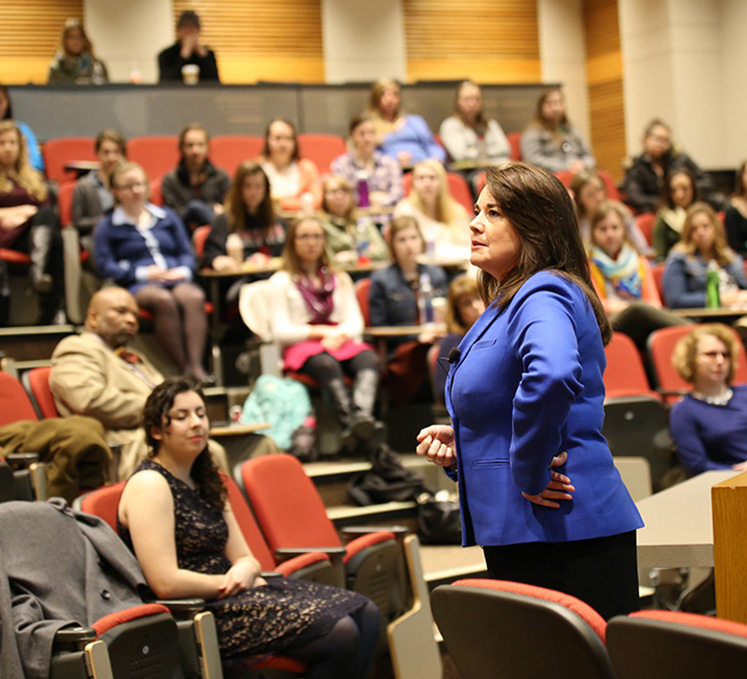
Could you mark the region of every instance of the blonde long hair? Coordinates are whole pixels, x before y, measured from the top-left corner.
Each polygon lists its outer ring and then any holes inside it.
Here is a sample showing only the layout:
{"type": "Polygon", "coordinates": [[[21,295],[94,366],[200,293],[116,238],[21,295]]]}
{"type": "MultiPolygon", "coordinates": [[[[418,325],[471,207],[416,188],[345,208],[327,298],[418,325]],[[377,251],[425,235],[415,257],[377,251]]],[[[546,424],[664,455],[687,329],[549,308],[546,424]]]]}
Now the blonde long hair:
{"type": "MultiPolygon", "coordinates": [[[[434,159],[427,159],[416,164],[413,170],[413,183],[415,174],[421,167],[429,169],[435,172],[439,179],[439,195],[436,204],[436,212],[434,219],[449,226],[462,225],[459,220],[463,217],[462,205],[452,197],[449,190],[446,172],[442,164],[434,159]]],[[[406,200],[412,206],[424,214],[428,215],[425,205],[416,191],[412,190],[406,200]]]]}
{"type": "Polygon", "coordinates": [[[48,191],[42,175],[29,165],[26,141],[16,124],[11,120],[2,120],[0,124],[0,135],[13,130],[17,136],[19,144],[19,151],[18,156],[11,170],[7,172],[0,170],[0,191],[9,192],[12,188],[13,183],[26,190],[32,197],[41,202],[46,199],[48,191]]]}
{"type": "Polygon", "coordinates": [[[733,250],[729,247],[722,227],[713,209],[710,205],[704,202],[694,202],[687,210],[686,217],[680,241],[673,246],[672,250],[685,253],[690,259],[696,255],[697,248],[692,241],[692,222],[695,215],[702,212],[706,214],[713,227],[714,235],[713,251],[718,265],[723,267],[734,261],[735,256],[733,250]]]}

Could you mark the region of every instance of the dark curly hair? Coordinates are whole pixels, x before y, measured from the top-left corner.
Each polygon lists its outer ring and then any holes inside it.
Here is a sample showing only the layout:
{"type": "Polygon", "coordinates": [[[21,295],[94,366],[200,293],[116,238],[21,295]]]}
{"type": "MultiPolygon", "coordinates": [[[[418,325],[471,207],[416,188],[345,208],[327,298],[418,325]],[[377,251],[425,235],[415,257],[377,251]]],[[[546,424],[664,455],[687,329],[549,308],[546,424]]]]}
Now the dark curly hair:
{"type": "MultiPolygon", "coordinates": [[[[152,429],[163,430],[171,424],[169,413],[177,395],[186,392],[195,392],[204,403],[205,399],[198,380],[192,377],[170,377],[154,388],[146,402],[143,413],[143,425],[149,449],[149,457],[154,457],[158,453],[160,442],[152,436],[152,429]]],[[[202,498],[219,511],[224,511],[227,494],[219,473],[207,446],[193,462],[190,475],[197,485],[202,498]]]]}

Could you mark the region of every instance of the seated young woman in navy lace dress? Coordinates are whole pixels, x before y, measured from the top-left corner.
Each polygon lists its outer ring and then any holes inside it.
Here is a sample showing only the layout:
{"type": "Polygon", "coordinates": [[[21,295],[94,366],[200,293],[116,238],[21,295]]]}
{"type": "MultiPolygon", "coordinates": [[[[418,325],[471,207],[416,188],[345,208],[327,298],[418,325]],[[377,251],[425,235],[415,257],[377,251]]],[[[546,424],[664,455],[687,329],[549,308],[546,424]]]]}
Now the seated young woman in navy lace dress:
{"type": "Polygon", "coordinates": [[[136,554],[150,588],[158,598],[198,597],[206,600],[206,607],[215,615],[222,658],[276,652],[309,662],[306,679],[334,677],[364,679],[367,675],[379,629],[379,614],[374,604],[359,594],[311,582],[280,578],[262,579],[259,562],[253,557],[234,515],[219,474],[207,450],[209,426],[203,394],[194,378],[169,378],[155,388],[145,404],[143,423],[151,452],[125,486],[116,516],[120,535],[136,554]]]}

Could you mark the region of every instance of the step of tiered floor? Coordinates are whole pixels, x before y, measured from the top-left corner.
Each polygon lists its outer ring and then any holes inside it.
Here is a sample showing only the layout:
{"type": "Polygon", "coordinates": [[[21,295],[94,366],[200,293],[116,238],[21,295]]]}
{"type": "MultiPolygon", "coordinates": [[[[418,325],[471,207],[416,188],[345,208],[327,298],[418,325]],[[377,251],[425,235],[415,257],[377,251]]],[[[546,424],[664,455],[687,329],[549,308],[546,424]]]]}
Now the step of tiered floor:
{"type": "MultiPolygon", "coordinates": [[[[417,506],[415,502],[395,502],[361,507],[353,503],[347,492],[347,486],[351,478],[370,469],[370,463],[356,460],[335,460],[305,464],[304,468],[317,487],[327,508],[327,514],[339,528],[352,525],[369,525],[376,526],[403,525],[413,532],[417,532],[417,506]]],[[[425,578],[431,588],[461,578],[485,575],[485,563],[482,551],[479,547],[463,548],[459,546],[441,546],[421,545],[421,554],[425,578]]],[[[453,490],[455,485],[439,468],[413,454],[402,454],[401,458],[404,464],[422,474],[426,486],[435,491],[443,488],[453,490]]]]}

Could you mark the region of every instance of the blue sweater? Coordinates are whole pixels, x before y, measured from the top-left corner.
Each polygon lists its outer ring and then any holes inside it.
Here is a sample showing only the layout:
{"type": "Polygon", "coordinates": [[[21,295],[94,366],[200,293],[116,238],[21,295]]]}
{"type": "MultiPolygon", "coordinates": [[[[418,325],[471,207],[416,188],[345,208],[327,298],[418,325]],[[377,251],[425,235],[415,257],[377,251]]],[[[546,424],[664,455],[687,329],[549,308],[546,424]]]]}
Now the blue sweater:
{"type": "Polygon", "coordinates": [[[432,157],[442,162],[446,161],[446,152],[436,141],[426,122],[421,116],[413,115],[406,115],[405,124],[400,128],[388,134],[381,143],[380,150],[386,155],[396,159],[399,152],[405,151],[411,154],[411,165],[432,157]]]}
{"type": "Polygon", "coordinates": [[[733,386],[734,395],[727,405],[723,406],[710,405],[689,395],[672,407],[670,418],[670,428],[677,447],[679,457],[689,475],[696,475],[709,470],[730,469],[734,464],[747,460],[747,386],[733,386]]]}
{"type": "MultiPolygon", "coordinates": [[[[698,308],[706,306],[706,276],[709,264],[698,254],[690,258],[682,252],[670,251],[667,261],[663,281],[663,288],[667,306],[674,308],[698,308]]],[[[735,254],[735,259],[723,268],[734,280],[740,289],[747,289],[747,278],[745,278],[744,264],[742,258],[735,254]]]]}
{"type": "Polygon", "coordinates": [[[606,440],[602,436],[604,389],[602,377],[606,362],[600,332],[592,308],[583,290],[560,275],[542,271],[527,279],[503,313],[491,304],[460,342],[461,357],[451,368],[446,384],[446,404],[454,424],[464,545],[491,546],[533,542],[562,542],[615,535],[642,527],[642,520],[614,465],[606,440]],[[520,493],[539,494],[550,480],[549,462],[564,450],[568,453],[567,463],[558,470],[568,475],[576,489],[570,502],[561,500],[559,509],[538,506],[525,499],[520,493]]]}
{"type": "Polygon", "coordinates": [[[148,204],[147,209],[153,216],[150,229],[142,231],[127,220],[122,208],[117,208],[100,221],[94,231],[94,245],[96,266],[101,277],[111,280],[133,292],[146,284],[147,267],[156,264],[166,269],[180,268],[183,272],[185,281],[192,281],[195,265],[187,230],[178,216],[170,209],[148,204]]]}

